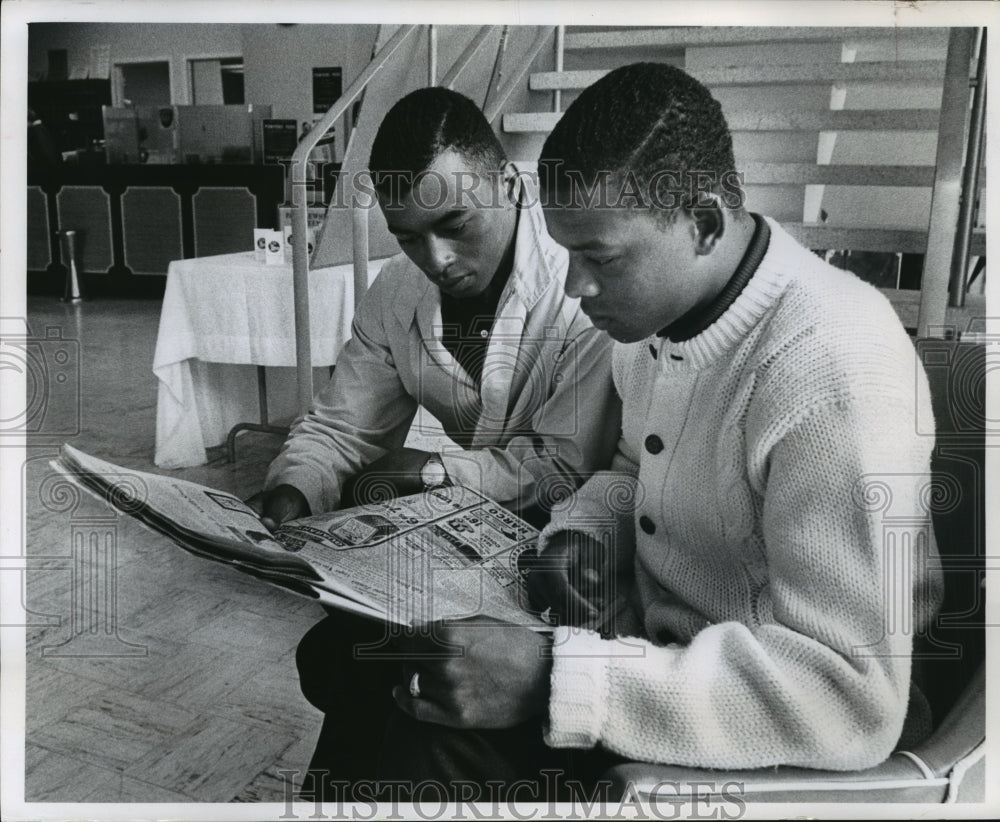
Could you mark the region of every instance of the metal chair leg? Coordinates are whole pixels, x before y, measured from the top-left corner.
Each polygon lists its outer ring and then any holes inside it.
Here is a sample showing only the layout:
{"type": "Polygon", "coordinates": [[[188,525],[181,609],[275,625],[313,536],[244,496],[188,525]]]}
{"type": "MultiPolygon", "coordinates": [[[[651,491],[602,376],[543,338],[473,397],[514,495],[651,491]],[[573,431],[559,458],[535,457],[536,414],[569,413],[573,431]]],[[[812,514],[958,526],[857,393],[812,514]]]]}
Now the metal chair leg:
{"type": "Polygon", "coordinates": [[[258,387],[258,396],[260,419],[261,423],[239,423],[232,428],[227,437],[226,448],[227,462],[231,463],[235,462],[235,444],[237,435],[243,431],[253,431],[284,436],[288,434],[290,429],[283,426],[275,426],[268,423],[268,413],[265,366],[257,365],[258,387]]]}

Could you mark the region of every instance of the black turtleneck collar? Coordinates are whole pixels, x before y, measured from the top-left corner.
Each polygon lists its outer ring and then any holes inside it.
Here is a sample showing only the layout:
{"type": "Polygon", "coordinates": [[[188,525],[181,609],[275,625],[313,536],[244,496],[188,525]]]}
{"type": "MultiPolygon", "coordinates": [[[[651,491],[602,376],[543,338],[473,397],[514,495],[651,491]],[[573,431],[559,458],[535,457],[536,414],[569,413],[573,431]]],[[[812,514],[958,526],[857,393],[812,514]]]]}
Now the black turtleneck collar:
{"type": "Polygon", "coordinates": [[[703,307],[693,309],[669,325],[657,332],[657,336],[666,337],[673,342],[682,342],[695,337],[718,320],[739,296],[756,271],[768,248],[770,236],[770,229],[764,218],[757,214],[751,214],[755,224],[755,229],[746,251],[734,273],[724,287],[712,301],[703,307]]]}

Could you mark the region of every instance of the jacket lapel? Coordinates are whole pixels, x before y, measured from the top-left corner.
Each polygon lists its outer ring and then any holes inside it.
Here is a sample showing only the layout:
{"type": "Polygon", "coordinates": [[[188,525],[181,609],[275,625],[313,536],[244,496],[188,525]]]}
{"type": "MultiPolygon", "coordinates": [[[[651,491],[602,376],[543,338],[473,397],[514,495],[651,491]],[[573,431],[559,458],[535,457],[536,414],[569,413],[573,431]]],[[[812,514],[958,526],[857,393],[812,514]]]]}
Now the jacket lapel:
{"type": "Polygon", "coordinates": [[[516,294],[511,294],[495,321],[485,357],[480,390],[482,410],[477,426],[475,439],[477,443],[488,444],[505,430],[511,396],[520,396],[527,377],[527,365],[523,360],[521,344],[527,312],[526,307],[516,294]]]}
{"type": "Polygon", "coordinates": [[[420,339],[425,350],[433,362],[441,368],[450,368],[457,365],[454,359],[444,346],[441,340],[442,317],[439,292],[428,283],[428,287],[422,296],[416,308],[414,320],[417,325],[420,339]]]}

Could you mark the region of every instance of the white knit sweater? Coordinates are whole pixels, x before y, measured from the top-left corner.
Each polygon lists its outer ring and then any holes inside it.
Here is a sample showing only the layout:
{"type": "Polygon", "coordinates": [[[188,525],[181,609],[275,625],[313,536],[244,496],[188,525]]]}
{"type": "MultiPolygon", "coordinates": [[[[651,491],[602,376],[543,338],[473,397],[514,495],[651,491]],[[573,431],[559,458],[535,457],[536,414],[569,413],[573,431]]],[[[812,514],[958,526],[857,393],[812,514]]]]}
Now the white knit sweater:
{"type": "Polygon", "coordinates": [[[934,553],[930,519],[921,495],[928,482],[933,436],[917,434],[916,415],[930,415],[928,384],[910,341],[888,302],[873,288],[850,274],[831,268],[769,220],[772,233],[767,255],[742,293],[717,322],[690,340],[676,344],[658,337],[614,348],[614,378],[625,409],[615,472],[597,473],[553,519],[542,538],[564,529],[613,536],[618,551],[635,551],[631,627],[623,614],[617,641],[573,628],[556,631],[547,742],[554,747],[601,745],[628,758],[706,767],[757,767],[782,764],[835,769],[868,768],[887,757],[900,735],[907,709],[912,634],[930,618],[940,598],[940,579],[927,570],[926,558],[934,553]]]}

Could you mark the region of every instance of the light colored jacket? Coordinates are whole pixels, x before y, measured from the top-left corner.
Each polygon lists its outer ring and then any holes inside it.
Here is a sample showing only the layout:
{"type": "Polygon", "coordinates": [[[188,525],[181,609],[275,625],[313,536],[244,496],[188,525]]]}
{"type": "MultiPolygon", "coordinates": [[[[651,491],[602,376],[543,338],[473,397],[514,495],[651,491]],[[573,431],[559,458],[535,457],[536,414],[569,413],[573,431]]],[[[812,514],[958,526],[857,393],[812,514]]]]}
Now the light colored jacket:
{"type": "Polygon", "coordinates": [[[564,293],[568,255],[548,235],[537,198],[522,174],[513,270],[501,297],[488,345],[479,388],[443,345],[440,292],[404,254],[390,259],[358,305],[350,339],[343,349],[330,382],[315,398],[312,410],[296,424],[265,479],[265,490],[286,483],[303,492],[314,514],[338,508],[344,482],[374,460],[403,445],[419,405],[431,413],[457,445],[441,455],[451,481],[474,488],[516,511],[537,502],[545,506],[598,469],[607,467],[619,435],[620,407],[611,378],[611,339],[593,327],[576,300],[564,293]]]}

